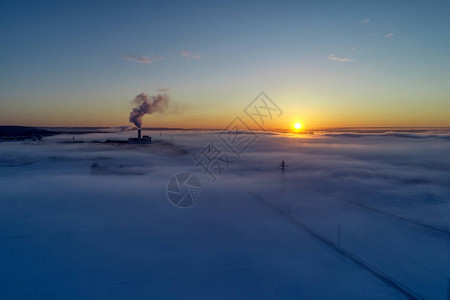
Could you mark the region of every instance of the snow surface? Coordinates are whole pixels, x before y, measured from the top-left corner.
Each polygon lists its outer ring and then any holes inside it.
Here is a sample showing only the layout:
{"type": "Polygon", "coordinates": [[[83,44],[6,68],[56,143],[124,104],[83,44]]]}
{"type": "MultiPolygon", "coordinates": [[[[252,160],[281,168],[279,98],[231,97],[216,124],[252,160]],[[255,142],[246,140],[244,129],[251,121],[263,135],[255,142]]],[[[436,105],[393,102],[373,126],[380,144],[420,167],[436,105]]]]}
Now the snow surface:
{"type": "Polygon", "coordinates": [[[447,279],[450,275],[450,138],[448,133],[387,133],[377,134],[343,133],[304,135],[258,133],[256,141],[239,157],[233,156],[228,170],[213,182],[192,157],[212,141],[223,150],[227,149],[219,138],[219,132],[164,131],[160,137],[158,132],[144,132],[157,140],[176,143],[175,149],[162,143],[146,147],[93,143],[110,139],[126,139],[136,133],[101,133],[76,136],[82,143],[71,143],[72,136],[61,135],[47,138],[40,142],[0,142],[0,299],[148,299],[152,298],[251,299],[279,298],[292,299],[404,299],[405,295],[345,255],[353,255],[370,267],[420,299],[447,299],[447,279]],[[176,208],[166,199],[167,182],[178,172],[192,172],[202,181],[203,193],[197,205],[187,209],[176,208]],[[111,170],[103,174],[91,173],[91,167],[94,162],[111,170]],[[287,161],[288,169],[283,173],[277,168],[281,160],[287,161]],[[342,234],[338,247],[339,225],[342,234]]]}

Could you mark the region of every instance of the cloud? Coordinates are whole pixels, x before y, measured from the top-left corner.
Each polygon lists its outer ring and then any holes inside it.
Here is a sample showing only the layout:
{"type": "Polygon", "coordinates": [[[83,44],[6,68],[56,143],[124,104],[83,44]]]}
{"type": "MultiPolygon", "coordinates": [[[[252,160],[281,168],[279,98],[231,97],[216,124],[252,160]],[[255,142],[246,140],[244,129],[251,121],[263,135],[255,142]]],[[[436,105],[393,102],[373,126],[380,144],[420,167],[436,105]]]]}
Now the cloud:
{"type": "Polygon", "coordinates": [[[164,60],[164,57],[158,57],[160,56],[152,57],[153,58],[138,56],[129,54],[122,57],[122,58],[126,60],[131,61],[138,63],[143,63],[150,64],[154,62],[164,60]]]}
{"type": "Polygon", "coordinates": [[[162,88],[164,89],[157,89],[158,92],[162,93],[166,93],[170,92],[170,89],[166,88],[162,88]]]}
{"type": "Polygon", "coordinates": [[[343,62],[350,62],[354,61],[354,59],[348,58],[343,58],[337,57],[333,54],[331,54],[328,58],[329,60],[343,62]]]}
{"type": "Polygon", "coordinates": [[[367,18],[359,22],[362,24],[368,23],[371,21],[369,20],[371,19],[367,18]]]}
{"type": "Polygon", "coordinates": [[[194,59],[198,60],[202,60],[203,58],[201,54],[196,54],[191,52],[191,51],[184,50],[182,51],[181,52],[181,56],[182,56],[189,60],[194,59]]]}
{"type": "Polygon", "coordinates": [[[386,34],[385,37],[388,38],[392,37],[395,35],[392,33],[388,33],[390,34],[386,34]]]}

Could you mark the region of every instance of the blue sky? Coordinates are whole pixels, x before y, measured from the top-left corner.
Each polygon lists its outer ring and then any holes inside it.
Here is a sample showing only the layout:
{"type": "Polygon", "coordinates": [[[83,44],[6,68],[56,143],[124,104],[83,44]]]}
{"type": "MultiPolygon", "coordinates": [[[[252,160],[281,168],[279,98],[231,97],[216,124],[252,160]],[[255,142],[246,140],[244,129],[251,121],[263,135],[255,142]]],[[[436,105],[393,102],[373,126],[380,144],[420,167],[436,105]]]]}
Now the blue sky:
{"type": "Polygon", "coordinates": [[[1,42],[0,69],[0,119],[2,124],[68,126],[126,125],[131,101],[140,92],[154,94],[159,89],[169,89],[172,101],[190,108],[182,113],[154,117],[158,126],[220,127],[236,114],[263,89],[287,111],[284,127],[295,117],[312,126],[450,126],[450,89],[448,84],[450,77],[450,3],[446,1],[356,1],[214,2],[88,1],[3,1],[0,5],[1,42]],[[198,120],[187,124],[183,120],[198,120]]]}

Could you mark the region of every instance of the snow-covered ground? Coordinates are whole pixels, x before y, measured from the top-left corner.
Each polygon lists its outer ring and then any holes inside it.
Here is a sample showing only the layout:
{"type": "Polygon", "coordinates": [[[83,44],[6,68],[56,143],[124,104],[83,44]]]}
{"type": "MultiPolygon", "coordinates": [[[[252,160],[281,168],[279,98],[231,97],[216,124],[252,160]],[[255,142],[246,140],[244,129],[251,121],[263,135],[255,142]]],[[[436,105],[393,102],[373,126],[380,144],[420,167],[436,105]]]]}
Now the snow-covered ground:
{"type": "Polygon", "coordinates": [[[258,133],[256,139],[239,157],[228,151],[228,168],[213,180],[193,158],[212,142],[220,150],[228,150],[218,132],[166,132],[145,132],[161,143],[145,146],[90,143],[110,139],[126,139],[136,133],[104,133],[75,136],[80,143],[70,143],[73,137],[62,135],[46,138],[40,142],[0,142],[0,299],[149,299],[153,298],[250,299],[274,298],[299,299],[404,299],[408,293],[417,298],[447,299],[447,279],[450,275],[450,132],[403,133],[394,132],[371,134],[334,132],[311,135],[297,135],[274,133],[258,133]],[[178,209],[167,200],[167,185],[172,176],[181,172],[191,172],[201,180],[203,190],[199,202],[191,208],[178,209]],[[289,165],[284,173],[277,166],[283,159],[289,165]],[[95,163],[101,167],[100,173],[90,167],[95,163]]]}

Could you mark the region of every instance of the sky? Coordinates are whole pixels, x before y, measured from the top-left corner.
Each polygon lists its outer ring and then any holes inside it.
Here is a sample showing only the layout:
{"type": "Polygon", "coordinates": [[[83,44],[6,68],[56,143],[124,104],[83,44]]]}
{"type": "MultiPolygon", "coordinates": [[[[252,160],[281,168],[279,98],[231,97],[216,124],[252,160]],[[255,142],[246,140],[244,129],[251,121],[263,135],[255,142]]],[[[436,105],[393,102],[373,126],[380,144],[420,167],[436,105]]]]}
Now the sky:
{"type": "Polygon", "coordinates": [[[160,1],[1,1],[0,6],[0,125],[59,126],[126,126],[132,106],[131,102],[140,92],[152,95],[164,92],[172,99],[170,109],[164,114],[157,113],[144,118],[144,127],[222,128],[242,113],[244,108],[263,90],[283,111],[283,116],[270,126],[274,128],[290,128],[295,121],[301,122],[304,128],[358,126],[450,126],[450,18],[450,1],[257,1],[160,1]]]}

